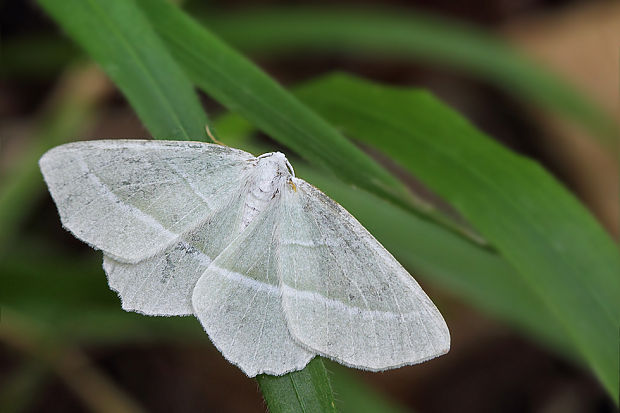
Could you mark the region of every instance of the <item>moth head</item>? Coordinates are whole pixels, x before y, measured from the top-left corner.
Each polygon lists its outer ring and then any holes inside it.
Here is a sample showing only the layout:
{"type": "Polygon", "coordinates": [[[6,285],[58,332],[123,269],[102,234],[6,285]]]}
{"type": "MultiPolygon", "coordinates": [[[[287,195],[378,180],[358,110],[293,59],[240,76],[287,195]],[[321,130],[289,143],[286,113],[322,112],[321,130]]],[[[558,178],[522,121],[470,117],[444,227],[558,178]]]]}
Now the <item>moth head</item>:
{"type": "Polygon", "coordinates": [[[283,153],[279,152],[272,152],[261,155],[257,158],[260,166],[269,167],[273,168],[276,174],[282,176],[291,177],[289,176],[295,177],[294,169],[283,153]]]}

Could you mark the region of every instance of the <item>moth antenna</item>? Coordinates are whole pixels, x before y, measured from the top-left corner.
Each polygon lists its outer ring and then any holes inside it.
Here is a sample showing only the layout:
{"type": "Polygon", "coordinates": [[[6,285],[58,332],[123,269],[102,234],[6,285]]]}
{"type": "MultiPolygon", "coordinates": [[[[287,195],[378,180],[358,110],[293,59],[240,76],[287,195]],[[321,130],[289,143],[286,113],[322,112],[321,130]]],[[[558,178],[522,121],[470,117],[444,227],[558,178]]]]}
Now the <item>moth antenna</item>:
{"type": "Polygon", "coordinates": [[[286,160],[286,164],[293,177],[295,177],[295,173],[293,168],[291,164],[288,160],[287,158],[286,160]]]}
{"type": "Polygon", "coordinates": [[[212,133],[208,125],[205,125],[205,129],[208,136],[213,142],[219,145],[224,146],[229,146],[227,145],[215,138],[215,137],[212,133]]]}

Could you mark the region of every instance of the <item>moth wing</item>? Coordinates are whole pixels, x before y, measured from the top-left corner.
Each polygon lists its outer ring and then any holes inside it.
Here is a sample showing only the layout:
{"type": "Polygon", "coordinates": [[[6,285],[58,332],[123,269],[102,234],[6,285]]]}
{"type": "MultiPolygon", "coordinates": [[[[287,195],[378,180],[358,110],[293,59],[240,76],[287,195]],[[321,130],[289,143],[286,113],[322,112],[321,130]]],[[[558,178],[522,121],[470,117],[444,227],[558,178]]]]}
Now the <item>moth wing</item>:
{"type": "Polygon", "coordinates": [[[104,255],[104,267],[110,287],[118,293],[124,310],[135,311],[150,315],[186,315],[193,314],[191,299],[193,290],[197,281],[213,260],[217,256],[225,249],[242,230],[242,218],[245,202],[248,195],[246,184],[239,192],[229,197],[227,202],[208,216],[194,228],[180,235],[177,241],[171,244],[161,253],[134,264],[120,262],[104,255]]]}
{"type": "Polygon", "coordinates": [[[196,142],[129,140],[100,140],[66,144],[52,149],[42,156],[39,162],[43,175],[58,209],[63,225],[78,238],[101,250],[109,257],[121,262],[134,263],[154,255],[178,240],[179,236],[198,224],[225,202],[230,193],[238,191],[253,158],[251,154],[224,146],[196,142]]]}
{"type": "Polygon", "coordinates": [[[422,362],[445,353],[449,350],[449,331],[439,311],[412,277],[376,239],[352,216],[342,207],[311,185],[300,179],[295,179],[297,190],[284,190],[279,230],[279,246],[278,273],[281,281],[282,303],[288,327],[294,338],[310,350],[352,367],[376,371],[422,362]]]}
{"type": "Polygon", "coordinates": [[[242,234],[233,241],[211,264],[197,282],[192,297],[194,312],[212,341],[226,359],[236,365],[250,378],[262,373],[278,375],[303,368],[315,355],[298,345],[290,336],[282,311],[278,281],[274,236],[278,217],[279,199],[272,200],[271,206],[259,214],[242,234]]]}

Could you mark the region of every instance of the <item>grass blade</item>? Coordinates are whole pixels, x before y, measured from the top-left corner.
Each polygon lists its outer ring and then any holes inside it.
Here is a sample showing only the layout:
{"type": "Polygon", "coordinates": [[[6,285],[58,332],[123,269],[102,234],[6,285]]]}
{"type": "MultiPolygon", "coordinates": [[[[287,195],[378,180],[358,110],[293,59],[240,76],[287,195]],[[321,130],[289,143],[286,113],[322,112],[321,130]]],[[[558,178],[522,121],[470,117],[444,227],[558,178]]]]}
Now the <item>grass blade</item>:
{"type": "Polygon", "coordinates": [[[203,19],[211,29],[229,43],[247,53],[275,54],[288,53],[343,53],[375,59],[379,57],[411,60],[417,62],[429,62],[452,67],[491,83],[527,102],[531,102],[563,115],[567,119],[580,123],[606,142],[612,144],[617,141],[618,124],[600,108],[556,74],[552,73],[537,65],[506,43],[489,33],[463,22],[420,13],[382,9],[342,9],[294,6],[258,9],[242,12],[209,14],[203,19]]]}
{"type": "Polygon", "coordinates": [[[303,370],[294,372],[281,376],[259,375],[257,379],[270,412],[275,413],[289,413],[301,412],[305,413],[322,412],[336,412],[334,397],[325,366],[321,357],[316,356],[303,370]]]}
{"type": "Polygon", "coordinates": [[[39,4],[46,10],[63,29],[95,59],[128,99],[130,103],[152,135],[159,138],[193,140],[202,140],[206,138],[205,127],[207,119],[192,85],[181,68],[176,63],[151,27],[148,21],[132,0],[39,0],[39,4]]]}
{"type": "Polygon", "coordinates": [[[341,135],[330,125],[306,107],[288,92],[248,60],[225,44],[175,6],[161,0],[138,0],[148,18],[171,52],[198,86],[233,112],[240,114],[261,130],[298,153],[313,164],[338,172],[338,176],[345,181],[390,198],[409,201],[409,195],[400,182],[341,135]]]}
{"type": "Polygon", "coordinates": [[[303,100],[328,119],[343,126],[352,136],[378,148],[417,176],[427,185],[448,201],[488,239],[546,305],[553,317],[568,334],[566,340],[571,340],[614,399],[618,402],[618,357],[617,340],[620,288],[620,258],[616,245],[584,207],[539,165],[511,152],[482,134],[461,117],[425,92],[389,88],[344,75],[335,75],[307,86],[299,92],[303,100]]]}

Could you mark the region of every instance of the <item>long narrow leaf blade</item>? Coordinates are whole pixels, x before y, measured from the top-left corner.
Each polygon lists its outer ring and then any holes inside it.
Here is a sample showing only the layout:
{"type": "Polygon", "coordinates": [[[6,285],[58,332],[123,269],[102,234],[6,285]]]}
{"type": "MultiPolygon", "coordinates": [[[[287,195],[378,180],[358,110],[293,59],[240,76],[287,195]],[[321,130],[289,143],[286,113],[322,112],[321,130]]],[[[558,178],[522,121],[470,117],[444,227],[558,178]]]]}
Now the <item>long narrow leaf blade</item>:
{"type": "Polygon", "coordinates": [[[281,376],[259,375],[257,379],[270,412],[275,413],[288,413],[337,412],[333,393],[325,365],[320,357],[315,357],[303,370],[294,372],[281,376]]]}
{"type": "Polygon", "coordinates": [[[614,399],[618,399],[618,354],[617,341],[620,298],[620,258],[616,245],[584,207],[539,165],[511,152],[482,134],[461,117],[425,92],[402,90],[380,86],[344,75],[336,75],[310,85],[299,93],[303,100],[328,119],[343,126],[354,137],[375,146],[401,164],[447,200],[490,241],[543,301],[614,399]]]}
{"type": "Polygon", "coordinates": [[[203,140],[205,136],[206,116],[200,105],[192,85],[182,69],[177,65],[140,10],[132,0],[39,0],[39,4],[59,23],[64,30],[94,58],[124,94],[152,135],[159,138],[191,140],[203,140]]]}
{"type": "Polygon", "coordinates": [[[247,53],[275,54],[290,53],[344,53],[348,55],[403,59],[419,62],[428,62],[452,67],[480,78],[522,99],[563,115],[567,119],[580,123],[608,143],[615,143],[618,132],[618,124],[599,107],[559,76],[534,63],[524,55],[497,37],[478,28],[458,21],[425,14],[385,9],[341,9],[313,7],[285,7],[279,6],[229,14],[219,13],[206,15],[204,20],[212,30],[232,45],[247,53]]]}
{"type": "Polygon", "coordinates": [[[183,66],[192,80],[202,89],[232,111],[240,114],[275,139],[289,147],[314,164],[339,172],[338,176],[348,182],[377,193],[401,200],[407,198],[407,192],[399,181],[338,133],[334,128],[302,104],[293,96],[248,60],[217,38],[175,6],[163,0],[137,0],[157,32],[166,43],[170,51],[183,66]]]}

